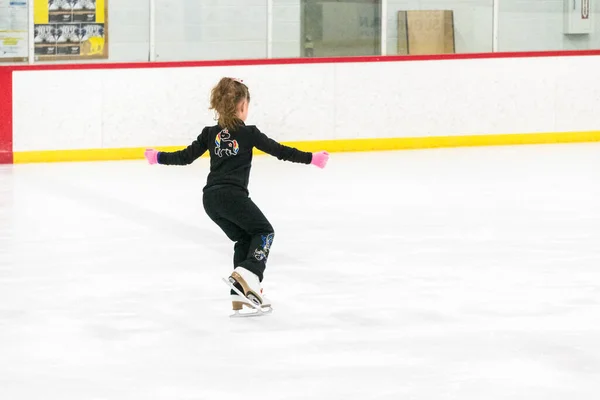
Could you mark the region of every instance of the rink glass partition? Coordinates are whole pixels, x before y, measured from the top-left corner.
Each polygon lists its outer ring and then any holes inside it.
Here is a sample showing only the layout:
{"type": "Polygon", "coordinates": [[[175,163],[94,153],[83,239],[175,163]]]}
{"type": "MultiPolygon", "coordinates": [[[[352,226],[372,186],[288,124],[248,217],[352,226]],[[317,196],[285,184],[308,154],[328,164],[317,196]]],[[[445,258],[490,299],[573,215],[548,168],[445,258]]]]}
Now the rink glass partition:
{"type": "MultiPolygon", "coordinates": [[[[106,0],[107,58],[94,60],[42,61],[34,59],[34,2],[22,0],[29,7],[29,54],[26,62],[0,64],[0,163],[140,159],[143,147],[180,148],[194,138],[197,126],[212,123],[212,115],[204,107],[210,85],[221,75],[245,77],[256,94],[251,119],[285,143],[301,146],[304,150],[359,151],[439,147],[599,141],[597,113],[594,106],[600,90],[594,78],[600,56],[600,31],[572,34],[580,29],[596,28],[600,1],[576,0],[575,6],[588,5],[588,28],[566,23],[566,3],[545,0],[435,1],[324,1],[244,0],[241,8],[237,0],[201,1],[132,0],[125,2],[106,0]],[[452,27],[452,54],[395,55],[400,50],[399,14],[416,10],[430,10],[452,27]],[[86,90],[74,95],[64,88],[74,79],[86,83],[86,90]],[[273,98],[272,93],[293,93],[286,103],[273,98]]],[[[419,16],[423,29],[436,18],[419,16]]]]}
{"type": "MultiPolygon", "coordinates": [[[[452,34],[452,53],[465,54],[494,52],[569,51],[600,49],[600,2],[593,0],[445,0],[202,0],[76,0],[76,8],[85,7],[89,2],[105,9],[102,20],[107,49],[106,54],[98,59],[64,58],[69,62],[139,62],[324,57],[391,56],[398,55],[405,36],[403,32],[403,13],[420,11],[435,13],[416,18],[414,28],[424,34],[421,40],[431,40],[431,32],[440,29],[436,13],[447,12],[446,23],[452,26],[444,35],[452,34]]],[[[48,7],[49,0],[21,0],[10,4],[20,4],[19,21],[13,21],[16,11],[0,7],[0,22],[7,30],[27,23],[28,55],[22,59],[25,64],[60,62],[38,59],[35,53],[36,29],[41,7],[48,7]]],[[[3,57],[0,50],[0,63],[17,63],[15,58],[3,57]]],[[[0,44],[11,38],[5,33],[0,34],[0,44]]],[[[51,0],[60,4],[64,0],[51,0]]]]}

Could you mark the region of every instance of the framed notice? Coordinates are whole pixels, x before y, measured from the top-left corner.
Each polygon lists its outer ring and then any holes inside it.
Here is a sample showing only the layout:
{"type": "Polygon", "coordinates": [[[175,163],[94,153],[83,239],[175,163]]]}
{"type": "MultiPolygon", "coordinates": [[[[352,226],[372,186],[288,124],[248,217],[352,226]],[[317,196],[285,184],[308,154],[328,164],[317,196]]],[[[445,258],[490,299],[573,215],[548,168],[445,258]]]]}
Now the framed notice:
{"type": "Polygon", "coordinates": [[[34,47],[36,60],[66,60],[89,59],[108,59],[107,8],[107,0],[34,0],[34,47]]]}
{"type": "Polygon", "coordinates": [[[0,62],[22,62],[27,61],[28,55],[28,2],[33,0],[0,0],[0,62]]]}

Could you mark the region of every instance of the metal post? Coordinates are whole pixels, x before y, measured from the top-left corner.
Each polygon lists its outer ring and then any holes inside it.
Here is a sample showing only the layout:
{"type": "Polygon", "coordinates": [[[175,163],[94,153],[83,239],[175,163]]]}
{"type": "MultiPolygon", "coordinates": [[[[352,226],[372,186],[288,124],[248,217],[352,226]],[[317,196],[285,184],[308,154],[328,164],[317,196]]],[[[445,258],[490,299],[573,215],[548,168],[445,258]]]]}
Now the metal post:
{"type": "Polygon", "coordinates": [[[494,52],[498,52],[498,46],[499,38],[498,40],[499,20],[499,6],[500,0],[493,0],[493,36],[492,51],[494,52]]]}
{"type": "Polygon", "coordinates": [[[273,58],[273,0],[267,0],[267,58],[273,58]]]}
{"type": "Polygon", "coordinates": [[[382,0],[381,5],[381,28],[380,26],[381,34],[380,42],[381,44],[381,55],[383,56],[387,55],[387,26],[388,4],[388,0],[382,0]]]}
{"type": "Polygon", "coordinates": [[[149,0],[149,57],[149,61],[152,62],[156,61],[156,0],[149,0]]]}
{"type": "Polygon", "coordinates": [[[28,0],[28,64],[34,64],[35,60],[35,49],[34,34],[35,30],[34,11],[34,0],[28,0]]]}

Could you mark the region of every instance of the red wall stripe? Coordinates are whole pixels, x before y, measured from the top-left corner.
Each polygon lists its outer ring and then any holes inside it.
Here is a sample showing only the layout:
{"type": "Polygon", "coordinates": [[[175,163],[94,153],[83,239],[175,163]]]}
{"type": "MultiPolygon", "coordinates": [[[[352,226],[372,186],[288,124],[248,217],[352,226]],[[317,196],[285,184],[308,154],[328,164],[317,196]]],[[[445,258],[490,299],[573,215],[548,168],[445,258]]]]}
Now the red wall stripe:
{"type": "Polygon", "coordinates": [[[12,71],[8,68],[0,68],[0,164],[13,164],[13,133],[12,126],[13,122],[12,99],[12,71]]]}
{"type": "Polygon", "coordinates": [[[600,49],[594,50],[552,51],[518,52],[470,53],[400,56],[396,55],[392,56],[333,57],[325,58],[286,58],[221,60],[156,62],[123,62],[66,64],[18,65],[0,68],[9,68],[16,71],[37,70],[77,70],[100,69],[139,69],[162,68],[232,66],[267,65],[308,64],[341,63],[390,62],[415,61],[448,60],[488,59],[511,58],[567,57],[580,56],[600,56],[600,49]]]}

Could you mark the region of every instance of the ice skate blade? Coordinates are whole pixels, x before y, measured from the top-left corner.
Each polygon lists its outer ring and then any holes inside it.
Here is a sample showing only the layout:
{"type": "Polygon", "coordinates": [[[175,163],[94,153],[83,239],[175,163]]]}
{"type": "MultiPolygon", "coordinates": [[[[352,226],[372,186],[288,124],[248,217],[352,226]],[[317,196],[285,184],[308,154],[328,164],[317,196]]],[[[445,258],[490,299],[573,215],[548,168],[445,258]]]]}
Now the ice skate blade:
{"type": "Polygon", "coordinates": [[[270,308],[266,310],[244,312],[237,310],[234,311],[234,314],[230,315],[230,318],[248,318],[266,316],[271,314],[273,310],[270,308]]]}

